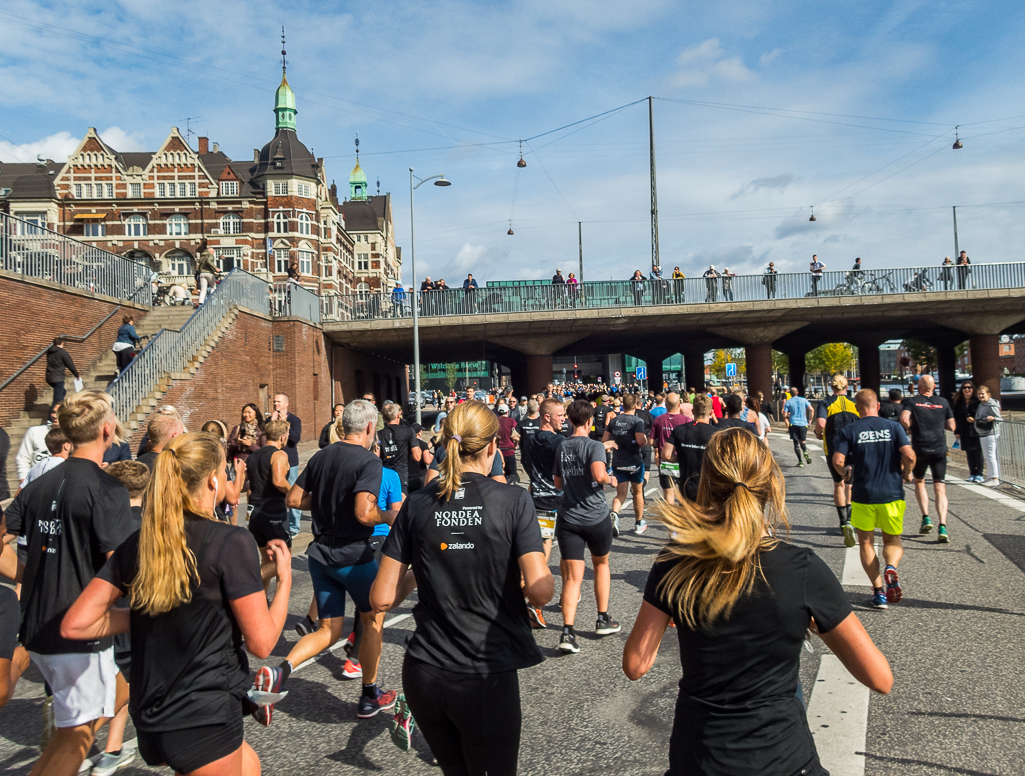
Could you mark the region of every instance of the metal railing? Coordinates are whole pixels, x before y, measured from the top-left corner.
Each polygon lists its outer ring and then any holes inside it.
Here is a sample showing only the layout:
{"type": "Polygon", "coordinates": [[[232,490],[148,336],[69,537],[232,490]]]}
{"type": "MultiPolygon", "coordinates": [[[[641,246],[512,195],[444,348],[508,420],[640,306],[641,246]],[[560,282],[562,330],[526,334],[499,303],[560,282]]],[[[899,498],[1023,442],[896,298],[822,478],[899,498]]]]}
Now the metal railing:
{"type": "Polygon", "coordinates": [[[23,275],[146,305],[152,304],[152,290],[149,281],[151,270],[143,263],[104,250],[10,215],[0,213],[0,268],[23,275]]]}
{"type": "Polygon", "coordinates": [[[271,306],[271,315],[277,317],[287,317],[291,316],[300,317],[315,323],[321,322],[322,300],[316,293],[296,283],[290,282],[274,283],[272,287],[271,306]]]}
{"type": "MultiPolygon", "coordinates": [[[[1000,436],[997,441],[997,455],[1000,468],[1000,480],[1025,489],[1025,422],[1004,420],[998,424],[1000,436]]],[[[990,476],[988,471],[985,476],[990,476]]]]}
{"type": "Polygon", "coordinates": [[[268,296],[268,283],[242,270],[233,270],[217,285],[215,290],[178,331],[161,329],[107,389],[112,397],[116,416],[127,422],[159,384],[168,374],[182,372],[194,356],[213,333],[226,314],[234,307],[244,307],[259,312],[266,309],[268,296]]]}
{"type": "Polygon", "coordinates": [[[490,285],[476,290],[452,289],[402,293],[366,293],[338,296],[333,320],[372,320],[410,317],[413,297],[418,300],[419,315],[423,317],[570,310],[724,303],[808,298],[906,294],[936,291],[1018,288],[1025,287],[1025,262],[945,267],[941,266],[829,271],[816,278],[807,272],[770,275],[743,275],[654,280],[589,282],[575,285],[530,284],[516,285],[490,285]]]}

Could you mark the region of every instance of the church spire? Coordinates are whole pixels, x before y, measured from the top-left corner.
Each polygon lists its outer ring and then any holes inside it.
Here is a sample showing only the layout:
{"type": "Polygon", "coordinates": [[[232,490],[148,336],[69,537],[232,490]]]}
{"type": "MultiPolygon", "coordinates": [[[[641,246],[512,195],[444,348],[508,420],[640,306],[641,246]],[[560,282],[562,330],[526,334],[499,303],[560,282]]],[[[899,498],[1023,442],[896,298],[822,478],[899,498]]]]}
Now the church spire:
{"type": "Polygon", "coordinates": [[[287,63],[285,58],[286,52],[284,27],[282,27],[282,48],[281,52],[282,58],[282,80],[276,92],[275,99],[276,129],[290,129],[295,131],[296,127],[295,120],[296,111],[295,96],[287,81],[286,72],[287,63]]]}

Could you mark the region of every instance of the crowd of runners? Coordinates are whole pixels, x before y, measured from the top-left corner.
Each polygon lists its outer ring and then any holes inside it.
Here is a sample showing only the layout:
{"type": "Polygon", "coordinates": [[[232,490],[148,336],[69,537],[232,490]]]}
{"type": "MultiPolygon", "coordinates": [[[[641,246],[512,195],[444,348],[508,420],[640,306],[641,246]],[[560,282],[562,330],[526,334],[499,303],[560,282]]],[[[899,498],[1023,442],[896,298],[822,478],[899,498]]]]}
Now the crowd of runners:
{"type": "MultiPolygon", "coordinates": [[[[54,412],[16,497],[0,516],[0,573],[16,585],[0,587],[0,706],[32,661],[46,683],[42,752],[32,774],[77,774],[101,726],[109,724],[105,749],[91,773],[107,776],[136,757],[123,743],[129,714],[144,762],[199,776],[260,773],[259,757],[243,739],[245,715],[269,726],[295,668],[344,639],[346,678],[361,680],[358,719],[391,713],[391,738],[405,750],[419,730],[444,774],[514,774],[517,766],[522,716],[517,672],[544,660],[530,629],[550,627],[541,609],[556,595],[549,563],[553,542],[559,550],[561,652],[578,654],[578,605],[589,557],[596,603],[593,634],[607,636],[621,631],[612,606],[634,623],[623,653],[623,671],[634,681],[651,669],[667,628],[675,626],[684,670],[669,749],[670,774],[823,774],[803,710],[797,674],[800,650],[808,631],[821,638],[860,682],[884,694],[893,686],[889,666],[856,617],[837,579],[814,553],[787,543],[784,467],[769,448],[774,406],[763,396],[734,391],[652,391],[552,385],[532,397],[499,392],[490,406],[467,394],[436,397],[441,405],[432,429],[406,421],[399,405],[368,395],[337,407],[319,435],[319,450],[300,468],[301,423],[284,394],[275,396],[271,414],[247,403],[234,427],[216,419],[189,433],[175,407],[160,407],[150,418],[135,460],[107,394],[85,391],[65,396],[54,412]],[[610,600],[614,539],[623,532],[644,533],[651,518],[663,523],[668,542],[653,558],[642,602],[610,600]],[[306,511],[313,540],[305,550],[313,593],[295,627],[300,637],[283,661],[251,671],[246,653],[265,660],[277,644],[288,619],[292,579],[291,550],[306,511]],[[385,614],[415,593],[415,630],[407,646],[400,681],[385,687],[378,677],[385,614]],[[661,497],[646,506],[645,487],[657,476],[661,497]]],[[[846,378],[834,375],[831,395],[813,404],[797,388],[787,389],[781,415],[800,467],[813,466],[806,428],[821,441],[843,542],[859,549],[875,609],[899,602],[905,482],[911,483],[922,515],[920,529],[947,543],[946,431],[992,435],[1001,418],[988,394],[950,404],[923,375],[916,394],[881,403],[870,388],[850,396],[846,378]],[[931,475],[936,525],[931,517],[926,471],[931,475]],[[875,551],[875,530],[882,531],[882,560],[875,551]]]]}

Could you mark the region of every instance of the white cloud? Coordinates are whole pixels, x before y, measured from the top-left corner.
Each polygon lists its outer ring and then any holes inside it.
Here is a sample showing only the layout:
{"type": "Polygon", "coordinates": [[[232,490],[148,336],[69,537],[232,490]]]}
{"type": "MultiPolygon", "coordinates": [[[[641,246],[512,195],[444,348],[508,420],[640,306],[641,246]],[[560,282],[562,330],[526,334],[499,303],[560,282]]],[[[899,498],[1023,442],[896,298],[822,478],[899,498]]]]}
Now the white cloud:
{"type": "Polygon", "coordinates": [[[787,188],[794,180],[794,176],[789,173],[786,173],[775,176],[755,179],[747,183],[732,195],[730,196],[730,200],[734,200],[740,197],[755,193],[761,190],[773,190],[781,192],[787,188]]]}
{"type": "MultiPolygon", "coordinates": [[[[82,137],[76,137],[67,131],[62,131],[38,140],[15,144],[0,139],[0,162],[34,162],[38,154],[47,159],[61,162],[66,161],[82,141],[82,137]]],[[[143,133],[139,132],[128,133],[116,126],[99,133],[103,141],[118,151],[133,151],[146,150],[143,133]]]]}
{"type": "Polygon", "coordinates": [[[755,75],[744,64],[740,56],[728,57],[718,38],[711,38],[698,45],[686,49],[677,57],[676,63],[682,67],[671,78],[672,85],[677,88],[689,86],[705,86],[712,81],[721,81],[731,83],[747,82],[754,79],[755,75]]]}
{"type": "Polygon", "coordinates": [[[776,48],[771,51],[762,54],[759,59],[759,64],[763,67],[767,66],[777,59],[779,55],[783,53],[783,48],[776,48]]]}

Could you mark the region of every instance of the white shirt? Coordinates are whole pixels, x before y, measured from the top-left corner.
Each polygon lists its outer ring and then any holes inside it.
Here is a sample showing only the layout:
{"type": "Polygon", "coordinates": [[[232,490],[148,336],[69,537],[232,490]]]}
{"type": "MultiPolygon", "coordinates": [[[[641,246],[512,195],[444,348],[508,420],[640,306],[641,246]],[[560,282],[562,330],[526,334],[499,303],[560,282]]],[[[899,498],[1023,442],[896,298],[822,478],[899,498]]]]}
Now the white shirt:
{"type": "Polygon", "coordinates": [[[27,430],[16,455],[16,466],[19,480],[23,480],[34,465],[50,455],[45,443],[45,437],[52,425],[48,423],[44,425],[31,427],[27,430]]]}
{"type": "Polygon", "coordinates": [[[31,467],[19,486],[23,489],[31,482],[63,463],[66,459],[61,457],[51,456],[41,460],[31,467]]]}

